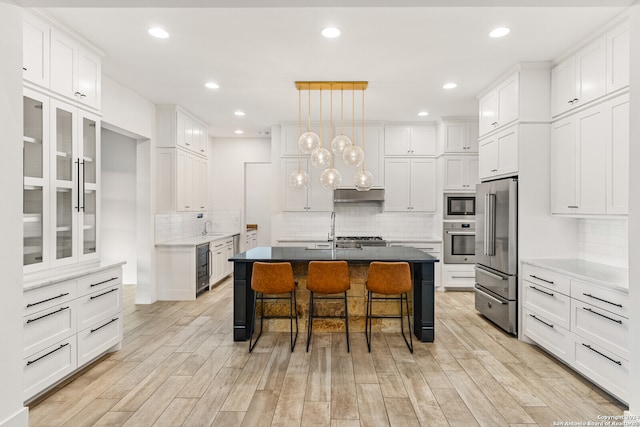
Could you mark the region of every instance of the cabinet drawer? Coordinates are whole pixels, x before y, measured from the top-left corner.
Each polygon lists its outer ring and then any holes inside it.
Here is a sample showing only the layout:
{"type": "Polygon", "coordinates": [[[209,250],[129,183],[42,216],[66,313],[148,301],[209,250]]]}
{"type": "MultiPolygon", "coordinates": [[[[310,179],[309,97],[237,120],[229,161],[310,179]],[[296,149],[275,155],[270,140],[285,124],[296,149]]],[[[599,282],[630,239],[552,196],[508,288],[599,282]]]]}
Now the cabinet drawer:
{"type": "Polygon", "coordinates": [[[541,315],[551,320],[553,323],[558,324],[564,328],[570,329],[571,302],[570,297],[553,290],[537,284],[523,280],[524,305],[533,312],[541,315]]]}
{"type": "Polygon", "coordinates": [[[23,326],[23,334],[24,340],[23,357],[26,357],[47,347],[61,340],[72,336],[76,331],[76,310],[74,306],[75,302],[71,301],[64,304],[52,307],[24,317],[23,326]]]}
{"type": "Polygon", "coordinates": [[[575,335],[574,344],[575,345],[574,352],[575,357],[572,364],[574,368],[593,381],[601,387],[624,402],[629,402],[629,362],[623,358],[605,349],[590,341],[575,335]]]}
{"type": "Polygon", "coordinates": [[[76,281],[70,281],[25,292],[24,295],[24,315],[27,316],[40,311],[62,304],[66,303],[76,298],[76,281]]]}
{"type": "Polygon", "coordinates": [[[96,322],[101,320],[108,316],[121,311],[121,286],[117,285],[82,297],[77,300],[78,314],[78,331],[83,330],[96,322]]]}
{"type": "Polygon", "coordinates": [[[76,369],[77,365],[77,356],[76,337],[72,336],[40,351],[24,359],[23,371],[24,377],[24,400],[28,400],[66,376],[76,369]]]}
{"type": "Polygon", "coordinates": [[[79,332],[77,336],[78,344],[78,366],[82,366],[103,353],[107,350],[121,341],[122,337],[122,323],[121,312],[116,314],[92,325],[86,329],[79,332]]]}
{"type": "Polygon", "coordinates": [[[533,283],[566,295],[570,295],[570,280],[568,277],[553,273],[546,270],[531,266],[527,264],[523,264],[523,279],[533,283]]]}
{"type": "Polygon", "coordinates": [[[571,280],[571,297],[611,312],[623,317],[628,318],[629,316],[628,295],[609,289],[576,280],[571,280]]]}
{"type": "Polygon", "coordinates": [[[90,275],[82,278],[78,280],[78,295],[83,295],[117,285],[122,283],[122,269],[119,268],[114,269],[90,275]]]}
{"type": "Polygon", "coordinates": [[[630,339],[629,322],[627,319],[592,305],[578,301],[572,299],[571,329],[575,333],[594,342],[600,346],[621,356],[627,359],[629,358],[629,349],[628,344],[630,339]]]}
{"type": "Polygon", "coordinates": [[[469,268],[455,269],[451,269],[447,266],[443,266],[442,278],[443,282],[443,286],[446,288],[473,288],[475,284],[475,270],[473,270],[473,265],[470,265],[469,268]]]}
{"type": "Polygon", "coordinates": [[[523,311],[523,333],[543,348],[565,361],[570,362],[573,358],[572,352],[573,350],[573,337],[570,331],[540,314],[534,313],[525,308],[523,311]]]}

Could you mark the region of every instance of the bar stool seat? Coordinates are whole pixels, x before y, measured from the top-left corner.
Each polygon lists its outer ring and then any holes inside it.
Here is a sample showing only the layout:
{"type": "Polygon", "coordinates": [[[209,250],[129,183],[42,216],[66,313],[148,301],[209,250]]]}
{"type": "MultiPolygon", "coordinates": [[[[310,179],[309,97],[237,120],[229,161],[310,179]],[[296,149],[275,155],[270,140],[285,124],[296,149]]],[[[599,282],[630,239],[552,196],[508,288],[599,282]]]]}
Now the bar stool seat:
{"type": "Polygon", "coordinates": [[[250,335],[249,352],[252,352],[263,332],[263,319],[278,318],[290,318],[290,342],[291,352],[293,352],[298,335],[298,322],[296,294],[296,284],[291,263],[287,262],[254,262],[253,265],[251,281],[251,287],[254,292],[253,304],[254,308],[250,330],[250,335]],[[290,311],[289,316],[265,316],[264,299],[271,300],[288,299],[290,304],[290,311]],[[260,294],[262,313],[260,320],[260,331],[254,342],[253,340],[258,294],[260,294]],[[296,334],[294,339],[293,332],[293,317],[295,311],[296,334]],[[271,296],[265,297],[265,294],[270,295],[281,295],[289,293],[289,296],[271,296]]]}
{"type": "Polygon", "coordinates": [[[366,287],[368,294],[368,299],[366,309],[366,320],[365,331],[369,353],[371,350],[372,318],[399,318],[401,321],[401,331],[406,344],[412,354],[413,350],[410,313],[409,310],[408,293],[411,289],[412,285],[410,266],[407,262],[371,262],[370,264],[366,287]],[[373,300],[379,300],[383,301],[396,300],[400,300],[400,316],[395,316],[388,315],[382,316],[375,316],[372,314],[373,306],[373,300]],[[406,301],[407,320],[409,335],[408,341],[404,331],[402,300],[406,301]],[[385,295],[384,297],[373,297],[373,293],[385,295]],[[389,295],[399,295],[399,297],[389,297],[389,295]]]}
{"type": "Polygon", "coordinates": [[[307,281],[307,288],[310,292],[309,309],[309,317],[307,335],[307,345],[306,350],[308,352],[312,334],[313,318],[345,318],[345,323],[347,346],[347,351],[350,352],[348,316],[347,291],[350,289],[350,279],[348,265],[347,261],[310,261],[308,266],[307,281]],[[320,316],[315,314],[314,305],[314,299],[344,299],[344,315],[320,316]],[[327,295],[338,294],[343,293],[343,296],[329,296],[317,297],[316,294],[327,295]]]}

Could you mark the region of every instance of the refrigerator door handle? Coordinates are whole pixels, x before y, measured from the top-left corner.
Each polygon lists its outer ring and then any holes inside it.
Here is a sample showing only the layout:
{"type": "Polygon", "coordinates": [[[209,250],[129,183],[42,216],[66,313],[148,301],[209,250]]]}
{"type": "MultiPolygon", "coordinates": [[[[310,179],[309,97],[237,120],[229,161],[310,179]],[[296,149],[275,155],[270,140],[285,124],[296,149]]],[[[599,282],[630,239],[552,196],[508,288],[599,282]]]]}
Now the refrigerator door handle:
{"type": "Polygon", "coordinates": [[[484,221],[484,225],[483,248],[483,254],[488,257],[488,248],[489,218],[490,214],[489,207],[489,197],[488,199],[489,194],[484,194],[484,204],[485,210],[484,221]]]}
{"type": "Polygon", "coordinates": [[[496,195],[489,193],[487,196],[487,213],[485,216],[488,221],[488,226],[486,227],[486,231],[487,235],[485,240],[487,243],[487,256],[495,256],[495,252],[496,216],[496,195]]]}

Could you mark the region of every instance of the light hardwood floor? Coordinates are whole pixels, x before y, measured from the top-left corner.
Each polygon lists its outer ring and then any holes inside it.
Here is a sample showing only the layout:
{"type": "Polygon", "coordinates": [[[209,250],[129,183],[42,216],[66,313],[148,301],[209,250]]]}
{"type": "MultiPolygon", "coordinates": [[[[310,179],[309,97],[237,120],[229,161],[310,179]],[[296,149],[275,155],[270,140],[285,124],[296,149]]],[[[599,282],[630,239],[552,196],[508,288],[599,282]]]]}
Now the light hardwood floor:
{"type": "Polygon", "coordinates": [[[627,408],[542,351],[506,335],[483,319],[473,308],[473,293],[453,292],[436,294],[436,340],[431,344],[414,342],[415,352],[410,355],[400,334],[375,333],[372,352],[368,353],[363,333],[351,333],[351,353],[347,353],[344,333],[315,334],[310,353],[305,353],[305,335],[300,334],[294,353],[289,352],[289,333],[265,333],[252,354],[248,354],[248,342],[235,343],[232,337],[232,283],[229,279],[194,302],[159,302],[149,305],[134,305],[135,287],[125,286],[125,338],[122,350],[104,357],[30,406],[30,426],[323,426],[340,427],[363,426],[488,426],[553,425],[553,421],[598,421],[598,415],[620,415],[627,408]]]}

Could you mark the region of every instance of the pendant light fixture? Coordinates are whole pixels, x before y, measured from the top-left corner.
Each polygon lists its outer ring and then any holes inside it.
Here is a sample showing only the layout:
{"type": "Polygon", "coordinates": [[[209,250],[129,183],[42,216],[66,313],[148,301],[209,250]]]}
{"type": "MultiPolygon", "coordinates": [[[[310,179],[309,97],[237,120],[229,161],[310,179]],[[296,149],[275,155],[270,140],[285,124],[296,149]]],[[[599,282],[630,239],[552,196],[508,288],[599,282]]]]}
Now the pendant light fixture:
{"type": "Polygon", "coordinates": [[[319,145],[320,141],[320,137],[316,133],[311,131],[310,111],[311,109],[311,99],[310,86],[308,86],[308,99],[307,122],[307,131],[300,135],[299,140],[299,150],[305,154],[309,154],[319,145]]]}
{"type": "Polygon", "coordinates": [[[344,124],[343,109],[344,105],[343,98],[343,93],[344,91],[341,87],[340,91],[341,99],[340,118],[341,122],[340,127],[340,134],[333,138],[331,144],[331,148],[334,155],[341,156],[346,148],[352,145],[352,140],[348,136],[344,135],[344,124]]]}
{"type": "MultiPolygon", "coordinates": [[[[306,188],[309,183],[309,177],[308,173],[301,168],[301,163],[300,148],[298,151],[298,168],[289,175],[289,184],[295,188],[306,188]]],[[[302,133],[301,132],[301,95],[299,90],[298,93],[298,134],[302,133]]]]}
{"type": "MultiPolygon", "coordinates": [[[[341,172],[334,168],[333,155],[330,151],[330,160],[329,167],[323,171],[320,177],[320,181],[323,188],[328,189],[335,189],[342,183],[342,177],[341,172]]],[[[330,134],[332,138],[333,136],[333,92],[331,89],[330,94],[330,125],[331,129],[330,134]]],[[[319,92],[322,93],[322,90],[319,92]]]]}
{"type": "MultiPolygon", "coordinates": [[[[343,152],[343,160],[346,165],[353,168],[359,167],[362,163],[364,159],[364,153],[361,147],[354,143],[347,147],[343,152]]],[[[352,134],[355,140],[355,134],[356,130],[355,125],[355,88],[352,92],[352,134]]]]}
{"type": "Polygon", "coordinates": [[[331,156],[329,151],[323,147],[322,138],[323,123],[322,122],[322,111],[323,107],[322,102],[323,98],[322,89],[320,89],[319,116],[319,143],[317,147],[311,152],[311,162],[314,167],[318,169],[324,169],[329,167],[331,160],[331,156]]]}
{"type": "Polygon", "coordinates": [[[362,127],[361,142],[363,155],[362,166],[361,170],[355,175],[353,179],[353,183],[357,191],[366,191],[370,190],[373,184],[373,174],[365,169],[364,150],[365,138],[364,128],[365,130],[364,121],[364,90],[362,90],[362,121],[361,125],[362,127]]]}

